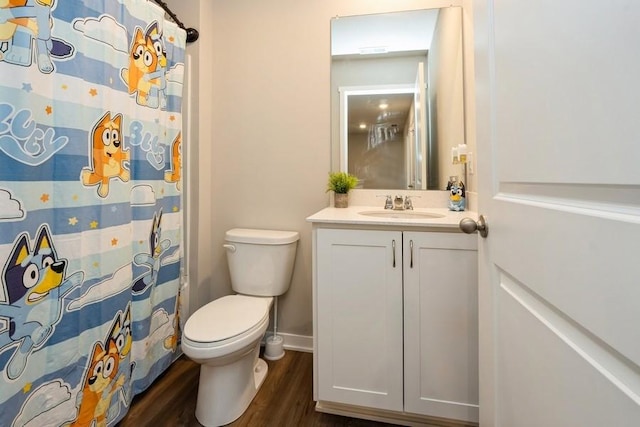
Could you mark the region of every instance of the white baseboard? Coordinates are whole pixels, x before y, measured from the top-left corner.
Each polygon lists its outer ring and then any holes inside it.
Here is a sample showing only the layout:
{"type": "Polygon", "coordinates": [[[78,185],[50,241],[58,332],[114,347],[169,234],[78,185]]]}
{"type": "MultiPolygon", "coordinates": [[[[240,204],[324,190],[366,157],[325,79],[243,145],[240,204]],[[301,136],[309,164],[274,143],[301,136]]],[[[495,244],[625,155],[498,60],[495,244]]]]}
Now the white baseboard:
{"type": "MultiPolygon", "coordinates": [[[[284,348],[289,350],[313,353],[313,337],[311,336],[298,335],[278,332],[278,336],[282,336],[284,340],[284,348]]],[[[262,345],[264,346],[267,338],[273,335],[273,332],[267,332],[264,337],[262,341],[262,345]]]]}

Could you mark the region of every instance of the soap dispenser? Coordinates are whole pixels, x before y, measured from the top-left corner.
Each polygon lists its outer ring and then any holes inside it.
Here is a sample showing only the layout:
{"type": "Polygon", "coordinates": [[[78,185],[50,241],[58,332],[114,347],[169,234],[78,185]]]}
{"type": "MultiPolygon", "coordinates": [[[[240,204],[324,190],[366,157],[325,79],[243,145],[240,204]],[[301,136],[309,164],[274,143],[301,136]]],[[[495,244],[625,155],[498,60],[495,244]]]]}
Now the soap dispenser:
{"type": "Polygon", "coordinates": [[[463,182],[459,180],[457,176],[451,176],[447,185],[447,189],[449,192],[449,210],[454,211],[465,211],[465,187],[463,182]]]}

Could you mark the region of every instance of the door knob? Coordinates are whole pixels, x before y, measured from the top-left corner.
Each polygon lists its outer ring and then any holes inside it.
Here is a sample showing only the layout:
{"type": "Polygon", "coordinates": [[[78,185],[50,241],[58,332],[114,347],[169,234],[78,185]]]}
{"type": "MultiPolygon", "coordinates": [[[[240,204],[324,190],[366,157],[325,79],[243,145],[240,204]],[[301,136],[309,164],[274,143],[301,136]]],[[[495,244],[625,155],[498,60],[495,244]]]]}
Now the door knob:
{"type": "Polygon", "coordinates": [[[470,218],[463,218],[459,223],[459,227],[463,232],[468,234],[472,234],[478,231],[482,238],[486,238],[488,234],[488,227],[485,220],[484,216],[480,215],[477,222],[470,218]]]}

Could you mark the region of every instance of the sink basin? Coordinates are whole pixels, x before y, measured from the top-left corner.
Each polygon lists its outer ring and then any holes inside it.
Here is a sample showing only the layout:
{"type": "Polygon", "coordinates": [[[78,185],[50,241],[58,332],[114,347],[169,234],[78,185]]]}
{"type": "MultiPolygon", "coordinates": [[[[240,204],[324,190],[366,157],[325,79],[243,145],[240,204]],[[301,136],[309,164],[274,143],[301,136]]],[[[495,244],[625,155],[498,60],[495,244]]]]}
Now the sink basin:
{"type": "Polygon", "coordinates": [[[386,211],[377,210],[375,211],[365,211],[359,212],[359,214],[372,217],[383,218],[390,218],[413,219],[426,219],[443,218],[445,215],[434,213],[423,212],[419,212],[408,210],[404,211],[384,210],[386,211]]]}

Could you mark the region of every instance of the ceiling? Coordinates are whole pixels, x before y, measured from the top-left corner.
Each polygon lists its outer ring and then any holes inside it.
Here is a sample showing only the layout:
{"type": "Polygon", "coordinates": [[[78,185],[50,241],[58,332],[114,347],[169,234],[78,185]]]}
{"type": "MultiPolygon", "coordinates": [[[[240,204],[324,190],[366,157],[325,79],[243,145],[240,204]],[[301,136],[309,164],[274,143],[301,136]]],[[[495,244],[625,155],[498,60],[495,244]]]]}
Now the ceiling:
{"type": "Polygon", "coordinates": [[[368,133],[371,126],[376,124],[397,125],[399,132],[403,132],[406,124],[413,100],[413,93],[403,93],[401,94],[382,94],[350,95],[348,107],[348,129],[349,133],[368,133]],[[380,103],[385,100],[389,107],[385,109],[380,109],[380,103]],[[368,125],[363,130],[359,127],[362,122],[368,125]]]}

